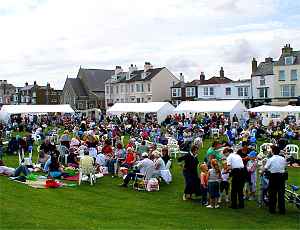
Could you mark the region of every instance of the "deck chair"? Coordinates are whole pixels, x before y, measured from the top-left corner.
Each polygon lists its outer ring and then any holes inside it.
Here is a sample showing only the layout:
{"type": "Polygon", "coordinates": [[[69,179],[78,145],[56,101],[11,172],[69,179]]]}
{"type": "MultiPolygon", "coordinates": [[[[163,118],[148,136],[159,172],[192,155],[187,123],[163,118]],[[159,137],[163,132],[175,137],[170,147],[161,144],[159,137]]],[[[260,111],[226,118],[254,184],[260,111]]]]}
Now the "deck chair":
{"type": "Polygon", "coordinates": [[[79,170],[79,178],[78,183],[80,186],[82,179],[83,181],[83,177],[86,176],[88,177],[91,185],[92,185],[95,183],[96,183],[95,169],[94,164],[94,160],[92,157],[88,156],[84,156],[84,157],[80,159],[79,170]]]}
{"type": "Polygon", "coordinates": [[[220,135],[220,130],[217,128],[212,128],[211,131],[211,136],[214,137],[216,135],[218,138],[220,135]]]}
{"type": "Polygon", "coordinates": [[[290,144],[286,146],[284,150],[287,152],[288,156],[292,156],[295,159],[299,159],[299,147],[297,145],[293,144],[290,144]]]}

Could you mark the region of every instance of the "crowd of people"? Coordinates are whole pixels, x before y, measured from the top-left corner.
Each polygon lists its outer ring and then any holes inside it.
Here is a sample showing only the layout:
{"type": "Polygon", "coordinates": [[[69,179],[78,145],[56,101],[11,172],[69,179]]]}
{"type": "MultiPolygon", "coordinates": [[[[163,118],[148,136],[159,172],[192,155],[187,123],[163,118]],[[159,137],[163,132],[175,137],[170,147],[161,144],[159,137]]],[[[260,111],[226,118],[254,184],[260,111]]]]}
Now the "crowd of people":
{"type": "Polygon", "coordinates": [[[12,116],[8,125],[1,124],[1,151],[10,154],[25,153],[32,150],[35,142],[39,143],[37,161],[26,165],[23,158],[20,166],[16,169],[8,167],[1,160],[0,173],[15,177],[22,173],[27,175],[37,167],[51,178],[61,178],[69,176],[65,166],[77,168],[84,164],[93,164],[99,174],[105,172],[114,177],[122,174],[123,180],[122,187],[127,187],[131,180],[135,180],[138,174],[145,175],[146,180],[155,177],[170,184],[171,179],[170,165],[174,156],[178,155],[178,163],[183,162],[183,174],[185,181],[183,200],[200,198],[200,202],[208,208],[219,208],[221,204],[231,202],[231,209],[245,208],[244,199],[257,200],[262,206],[268,197],[269,212],[274,213],[277,199],[280,214],[286,213],[283,199],[286,175],[286,167],[288,163],[295,166],[299,165],[299,160],[285,151],[285,146],[293,139],[299,139],[299,126],[288,118],[275,123],[264,124],[264,117],[257,114],[251,114],[239,118],[235,115],[231,118],[222,114],[183,114],[169,115],[162,124],[157,123],[154,114],[148,114],[144,117],[130,113],[119,116],[101,115],[98,120],[74,115],[44,115],[12,116]],[[257,141],[261,137],[273,143],[271,151],[262,157],[257,151],[257,141]],[[206,152],[204,158],[198,157],[205,139],[213,139],[212,145],[206,152]],[[11,137],[12,132],[23,132],[30,133],[23,137],[19,135],[11,137]],[[8,139],[7,150],[3,149],[2,139],[8,139]],[[260,181],[260,190],[258,194],[256,187],[258,177],[260,181]]]}

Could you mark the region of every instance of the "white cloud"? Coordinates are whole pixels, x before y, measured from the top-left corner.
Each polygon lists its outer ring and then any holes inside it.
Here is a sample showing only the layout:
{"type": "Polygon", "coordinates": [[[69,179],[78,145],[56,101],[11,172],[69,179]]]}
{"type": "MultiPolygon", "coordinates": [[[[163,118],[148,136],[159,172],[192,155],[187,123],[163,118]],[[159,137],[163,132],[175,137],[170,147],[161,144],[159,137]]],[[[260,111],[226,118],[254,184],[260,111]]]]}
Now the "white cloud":
{"type": "MultiPolygon", "coordinates": [[[[290,27],[284,22],[275,20],[279,10],[279,1],[269,0],[252,0],[249,8],[249,1],[243,0],[236,1],[228,0],[211,1],[207,0],[170,0],[160,1],[132,0],[128,1],[116,0],[105,1],[89,0],[0,0],[0,28],[4,32],[0,38],[0,78],[5,79],[23,85],[25,80],[32,81],[36,79],[42,83],[49,81],[59,88],[63,85],[66,75],[75,76],[80,65],[85,67],[102,68],[112,68],[116,65],[122,65],[125,69],[131,62],[141,67],[144,61],[150,61],[156,66],[166,66],[175,73],[183,72],[189,79],[198,78],[200,71],[205,71],[207,75],[217,74],[220,66],[224,66],[225,72],[236,77],[249,76],[250,71],[247,59],[253,56],[262,57],[270,55],[279,55],[281,46],[289,41],[295,48],[300,48],[300,28],[296,26],[290,27]]],[[[289,16],[298,18],[297,15],[289,16]]]]}

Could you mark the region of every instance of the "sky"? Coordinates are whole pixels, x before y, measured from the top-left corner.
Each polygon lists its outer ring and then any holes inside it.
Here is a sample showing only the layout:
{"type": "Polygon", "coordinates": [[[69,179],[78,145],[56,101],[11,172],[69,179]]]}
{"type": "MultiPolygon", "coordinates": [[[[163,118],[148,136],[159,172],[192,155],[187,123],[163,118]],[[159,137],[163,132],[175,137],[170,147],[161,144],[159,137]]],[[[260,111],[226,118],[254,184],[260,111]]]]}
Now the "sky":
{"type": "Polygon", "coordinates": [[[149,61],[155,67],[166,67],[177,76],[182,72],[186,81],[197,79],[202,71],[208,77],[217,76],[222,65],[226,76],[235,80],[249,78],[251,73],[251,58],[256,57],[258,61],[263,61],[265,57],[272,57],[276,59],[280,56],[281,48],[288,43],[296,50],[300,50],[300,1],[290,0],[281,1],[277,0],[220,0],[216,1],[206,0],[118,0],[102,1],[98,0],[0,0],[0,79],[5,79],[17,86],[23,86],[27,80],[30,84],[35,80],[41,85],[50,82],[55,88],[62,89],[67,76],[76,78],[79,67],[86,68],[113,69],[119,65],[127,72],[129,64],[134,64],[143,69],[144,62],[149,61]]]}

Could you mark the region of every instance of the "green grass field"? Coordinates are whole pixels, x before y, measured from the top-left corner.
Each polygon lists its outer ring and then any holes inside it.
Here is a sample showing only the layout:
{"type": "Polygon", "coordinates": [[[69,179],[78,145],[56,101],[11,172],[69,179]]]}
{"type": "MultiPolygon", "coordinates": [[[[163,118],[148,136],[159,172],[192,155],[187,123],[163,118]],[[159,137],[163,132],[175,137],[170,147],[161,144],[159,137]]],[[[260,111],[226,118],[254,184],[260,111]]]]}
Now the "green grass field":
{"type": "MultiPolygon", "coordinates": [[[[173,181],[170,185],[162,184],[159,192],[139,192],[129,188],[122,188],[118,186],[122,181],[118,178],[112,178],[108,176],[98,179],[95,186],[91,186],[87,183],[73,188],[47,189],[36,189],[11,181],[6,177],[0,175],[0,229],[125,229],[300,229],[300,211],[291,205],[287,203],[287,212],[284,216],[279,214],[271,215],[266,208],[258,208],[255,201],[247,201],[245,209],[234,210],[224,207],[220,209],[208,209],[193,201],[182,201],[182,194],[184,187],[184,182],[181,173],[181,167],[174,160],[172,168],[173,181]]],[[[300,185],[300,169],[289,169],[289,183],[300,185]]],[[[3,159],[10,166],[17,166],[17,156],[7,156],[3,159]]],[[[203,155],[212,142],[206,141],[199,157],[203,160],[203,155]]]]}

